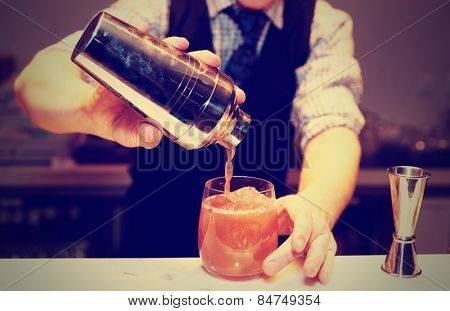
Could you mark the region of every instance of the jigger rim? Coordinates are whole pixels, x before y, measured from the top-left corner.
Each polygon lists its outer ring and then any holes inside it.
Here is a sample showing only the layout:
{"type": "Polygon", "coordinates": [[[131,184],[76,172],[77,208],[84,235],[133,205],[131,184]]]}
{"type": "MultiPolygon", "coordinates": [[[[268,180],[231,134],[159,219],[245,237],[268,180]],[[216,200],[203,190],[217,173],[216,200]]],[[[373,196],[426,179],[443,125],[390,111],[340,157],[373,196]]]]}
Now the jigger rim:
{"type": "Polygon", "coordinates": [[[419,167],[413,166],[394,166],[387,169],[387,173],[391,175],[405,177],[409,179],[418,179],[427,178],[431,176],[431,172],[425,169],[419,167]],[[400,173],[403,171],[411,171],[414,170],[421,172],[417,174],[412,174],[400,173]]]}

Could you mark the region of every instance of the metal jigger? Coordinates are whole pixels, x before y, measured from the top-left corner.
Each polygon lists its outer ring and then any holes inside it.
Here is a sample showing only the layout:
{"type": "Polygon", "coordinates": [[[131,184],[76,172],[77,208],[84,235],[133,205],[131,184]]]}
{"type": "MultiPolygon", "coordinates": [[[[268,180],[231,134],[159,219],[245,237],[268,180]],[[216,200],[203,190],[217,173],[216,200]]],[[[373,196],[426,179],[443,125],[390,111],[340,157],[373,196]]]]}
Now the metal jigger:
{"type": "Polygon", "coordinates": [[[421,270],[418,264],[415,243],[415,238],[414,234],[420,210],[426,184],[428,177],[431,175],[429,171],[416,167],[404,166],[396,166],[388,169],[389,176],[395,231],[390,249],[382,269],[391,275],[402,277],[413,277],[421,274],[421,270]]]}

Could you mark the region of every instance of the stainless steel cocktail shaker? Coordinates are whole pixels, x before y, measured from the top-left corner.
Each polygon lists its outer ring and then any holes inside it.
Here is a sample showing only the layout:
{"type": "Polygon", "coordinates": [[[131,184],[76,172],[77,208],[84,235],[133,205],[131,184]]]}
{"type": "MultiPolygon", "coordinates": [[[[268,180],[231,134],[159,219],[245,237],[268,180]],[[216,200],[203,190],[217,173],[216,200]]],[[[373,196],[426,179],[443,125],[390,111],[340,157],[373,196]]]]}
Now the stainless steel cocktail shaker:
{"type": "Polygon", "coordinates": [[[235,147],[245,137],[251,118],[239,108],[236,102],[235,86],[230,78],[216,69],[205,65],[189,55],[170,46],[158,39],[142,32],[128,24],[104,12],[100,12],[88,25],[72,54],[72,60],[87,73],[147,119],[158,123],[166,136],[187,149],[196,149],[216,142],[227,148],[235,147]]]}

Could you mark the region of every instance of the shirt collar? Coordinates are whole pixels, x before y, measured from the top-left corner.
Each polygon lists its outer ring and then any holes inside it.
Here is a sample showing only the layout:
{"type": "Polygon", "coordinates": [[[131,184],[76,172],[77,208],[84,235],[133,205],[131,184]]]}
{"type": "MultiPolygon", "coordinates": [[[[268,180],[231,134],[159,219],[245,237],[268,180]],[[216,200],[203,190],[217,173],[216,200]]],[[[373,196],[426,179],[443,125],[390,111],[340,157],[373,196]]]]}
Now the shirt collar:
{"type": "MultiPolygon", "coordinates": [[[[277,28],[282,29],[284,22],[283,14],[284,10],[284,0],[274,0],[270,6],[264,10],[264,12],[270,20],[277,28]]],[[[222,11],[226,8],[236,3],[236,0],[206,0],[208,8],[209,16],[210,18],[214,18],[222,11]]]]}

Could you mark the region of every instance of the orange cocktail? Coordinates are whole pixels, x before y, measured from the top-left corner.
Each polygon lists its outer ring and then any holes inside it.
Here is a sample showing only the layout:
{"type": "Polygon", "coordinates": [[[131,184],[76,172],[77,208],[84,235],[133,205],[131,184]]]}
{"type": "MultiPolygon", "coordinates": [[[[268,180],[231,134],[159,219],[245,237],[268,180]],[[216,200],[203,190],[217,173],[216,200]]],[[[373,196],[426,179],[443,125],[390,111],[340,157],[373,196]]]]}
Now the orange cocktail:
{"type": "Polygon", "coordinates": [[[274,205],[275,197],[273,186],[270,182],[255,178],[247,177],[233,177],[231,184],[231,189],[239,189],[225,194],[223,190],[224,178],[213,179],[207,182],[200,215],[198,241],[200,256],[206,269],[212,274],[224,277],[243,278],[255,276],[262,273],[262,262],[277,247],[278,239],[277,213],[274,205]]]}

